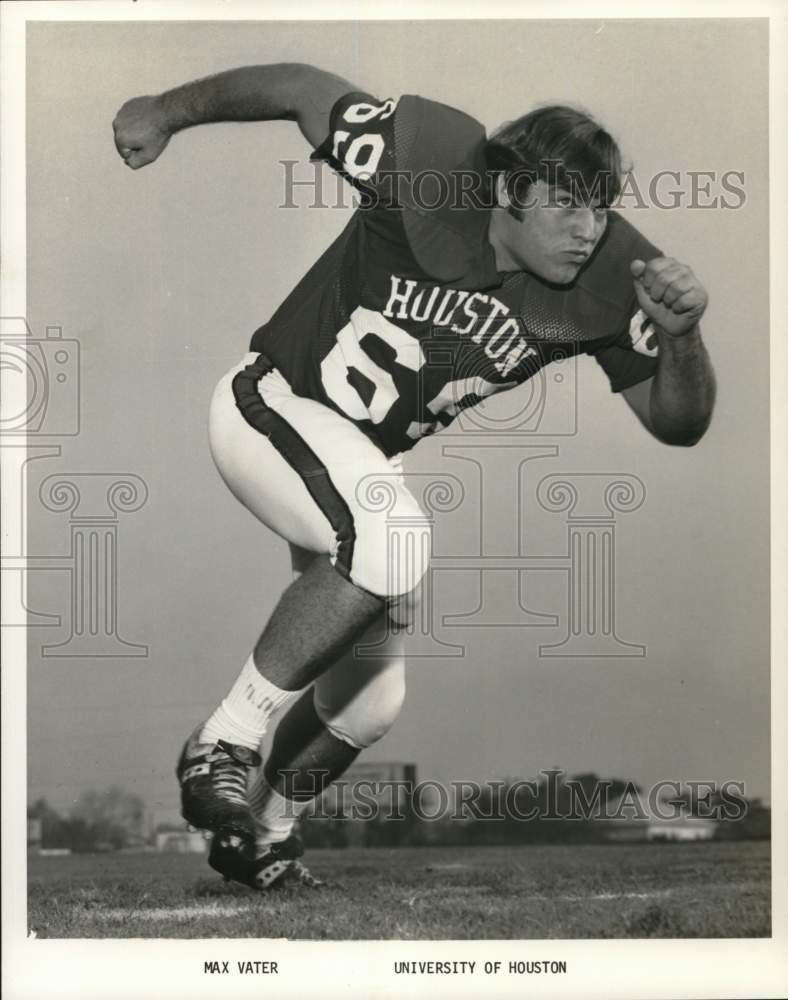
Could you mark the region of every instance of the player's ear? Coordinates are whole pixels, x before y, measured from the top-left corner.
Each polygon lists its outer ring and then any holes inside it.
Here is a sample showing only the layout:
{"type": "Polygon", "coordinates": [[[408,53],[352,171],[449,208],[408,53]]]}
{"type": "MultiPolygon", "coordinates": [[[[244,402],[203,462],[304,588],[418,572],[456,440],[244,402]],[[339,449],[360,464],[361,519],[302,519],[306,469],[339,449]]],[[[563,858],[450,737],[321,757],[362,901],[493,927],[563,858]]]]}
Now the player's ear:
{"type": "Polygon", "coordinates": [[[496,179],[496,186],[495,190],[496,200],[496,204],[500,207],[508,210],[513,206],[507,189],[507,176],[502,172],[497,174],[496,179]]]}
{"type": "Polygon", "coordinates": [[[496,176],[496,186],[495,190],[496,198],[496,204],[519,222],[523,223],[525,216],[523,208],[518,206],[517,201],[517,193],[515,189],[514,198],[510,192],[511,179],[502,173],[496,176]]]}

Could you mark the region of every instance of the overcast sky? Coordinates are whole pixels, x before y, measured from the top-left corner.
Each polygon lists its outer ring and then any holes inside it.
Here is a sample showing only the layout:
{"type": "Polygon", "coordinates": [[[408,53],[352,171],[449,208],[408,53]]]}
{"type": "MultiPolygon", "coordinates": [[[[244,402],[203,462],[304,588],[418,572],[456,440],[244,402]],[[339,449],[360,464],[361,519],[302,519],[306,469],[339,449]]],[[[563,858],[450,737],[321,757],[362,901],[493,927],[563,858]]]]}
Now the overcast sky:
{"type": "MultiPolygon", "coordinates": [[[[659,170],[743,172],[746,203],[739,210],[631,208],[626,214],[662,251],[692,264],[712,295],[704,330],[719,379],[715,424],[698,448],[672,450],[648,438],[591,358],[577,364],[577,434],[529,438],[504,450],[453,429],[419,445],[406,467],[461,480],[466,497],[455,511],[436,517],[436,549],[441,556],[517,552],[516,469],[527,456],[522,491],[527,553],[556,557],[566,552],[566,514],[541,510],[535,488],[543,476],[600,473],[636,476],[646,488],[643,506],[617,518],[616,629],[620,639],[647,647],[644,658],[546,658],[538,645],[559,642],[567,630],[565,580],[560,571],[528,573],[526,606],[561,619],[556,627],[445,628],[441,638],[465,648],[456,659],[412,659],[407,704],[396,727],[365,759],[415,761],[421,777],[438,779],[528,776],[549,765],[633,778],[647,785],[661,779],[745,780],[747,794],[769,797],[768,278],[766,29],[761,22],[586,22],[352,23],[32,24],[28,36],[28,318],[36,336],[54,324],[81,350],[81,434],[61,439],[62,455],[30,464],[30,553],[62,555],[69,547],[68,514],[48,512],[37,499],[40,482],[54,473],[135,474],[145,481],[150,495],[141,510],[119,516],[117,580],[119,635],[149,648],[142,659],[42,657],[40,647],[69,637],[70,577],[54,570],[31,574],[30,605],[63,618],[62,628],[32,630],[29,662],[30,792],[66,809],[84,788],[122,784],[166,815],[178,808],[173,766],[182,742],[232,683],[290,572],[286,545],[268,533],[230,496],[212,465],[206,439],[207,407],[215,382],[245,351],[249,338],[346,222],[349,208],[282,210],[283,172],[278,160],[306,158],[307,146],[292,123],[205,126],[176,136],[159,162],[137,173],[124,168],[112,145],[110,123],[122,101],[236,65],[301,60],[341,74],[383,98],[413,92],[466,110],[491,129],[541,101],[581,102],[614,132],[643,187],[659,170]]],[[[438,615],[472,612],[480,600],[477,570],[451,569],[436,574],[438,615]]],[[[486,577],[483,607],[505,610],[516,576],[486,577]]],[[[567,396],[554,386],[547,415],[559,429],[567,396]]],[[[678,186],[688,198],[692,182],[685,174],[678,186]]]]}

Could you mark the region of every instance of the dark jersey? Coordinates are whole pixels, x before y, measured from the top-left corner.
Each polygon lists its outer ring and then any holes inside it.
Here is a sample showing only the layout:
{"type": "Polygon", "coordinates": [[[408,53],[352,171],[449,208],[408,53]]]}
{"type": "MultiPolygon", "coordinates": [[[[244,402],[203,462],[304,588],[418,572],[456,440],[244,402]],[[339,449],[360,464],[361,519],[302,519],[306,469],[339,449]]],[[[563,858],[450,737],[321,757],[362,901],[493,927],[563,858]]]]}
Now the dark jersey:
{"type": "Polygon", "coordinates": [[[579,353],[592,354],[605,370],[615,393],[649,377],[656,371],[656,339],[637,303],[629,270],[630,260],[659,257],[660,252],[616,212],[609,212],[608,227],[591,258],[571,285],[557,287],[527,272],[498,273],[487,236],[491,211],[483,183],[467,193],[484,175],[484,128],[474,119],[447,106],[412,96],[382,102],[365,94],[350,93],[335,103],[329,136],[312,157],[327,161],[359,189],[363,201],[342,233],[303,278],[269,321],[254,334],[250,349],[268,354],[298,395],[315,399],[345,414],[390,455],[410,449],[418,439],[451,422],[458,412],[490,395],[525,382],[551,361],[579,353]]]}

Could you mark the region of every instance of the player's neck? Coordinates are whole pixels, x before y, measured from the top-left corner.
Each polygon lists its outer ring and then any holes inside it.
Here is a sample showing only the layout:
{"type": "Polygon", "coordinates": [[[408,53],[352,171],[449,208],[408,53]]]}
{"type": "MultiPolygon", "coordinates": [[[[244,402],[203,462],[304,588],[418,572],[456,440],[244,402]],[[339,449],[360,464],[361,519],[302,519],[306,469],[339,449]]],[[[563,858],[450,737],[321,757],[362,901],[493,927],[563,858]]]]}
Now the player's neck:
{"type": "Polygon", "coordinates": [[[505,210],[500,207],[495,207],[490,214],[490,222],[488,230],[488,240],[494,252],[496,270],[500,273],[516,271],[521,271],[522,267],[515,259],[507,244],[505,236],[506,230],[505,221],[503,217],[505,210]]]}

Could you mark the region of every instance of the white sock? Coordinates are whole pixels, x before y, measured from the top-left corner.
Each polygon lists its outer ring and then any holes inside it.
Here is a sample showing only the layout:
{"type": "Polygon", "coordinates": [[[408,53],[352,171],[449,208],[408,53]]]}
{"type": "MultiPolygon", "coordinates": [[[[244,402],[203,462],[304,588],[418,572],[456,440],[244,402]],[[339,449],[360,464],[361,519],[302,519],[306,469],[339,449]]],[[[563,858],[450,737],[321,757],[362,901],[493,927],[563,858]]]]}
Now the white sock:
{"type": "Polygon", "coordinates": [[[250,656],[235,683],[222,703],[206,722],[200,736],[200,743],[214,743],[220,739],[252,749],[257,750],[272,715],[282,704],[296,692],[282,690],[261,676],[250,656]]]}
{"type": "Polygon", "coordinates": [[[306,808],[312,804],[312,800],[297,802],[287,799],[269,785],[265,779],[261,769],[249,793],[249,804],[257,829],[256,843],[258,847],[284,841],[290,835],[298,817],[306,808]]]}

